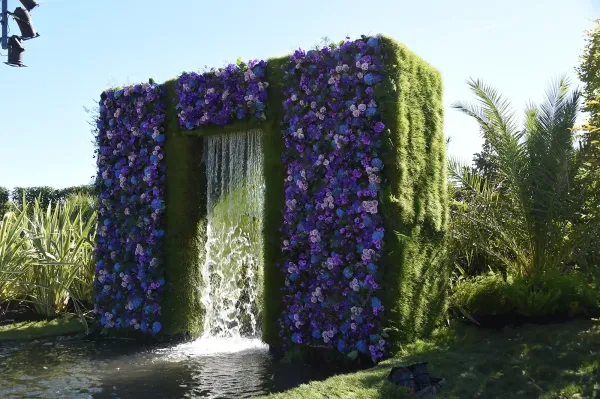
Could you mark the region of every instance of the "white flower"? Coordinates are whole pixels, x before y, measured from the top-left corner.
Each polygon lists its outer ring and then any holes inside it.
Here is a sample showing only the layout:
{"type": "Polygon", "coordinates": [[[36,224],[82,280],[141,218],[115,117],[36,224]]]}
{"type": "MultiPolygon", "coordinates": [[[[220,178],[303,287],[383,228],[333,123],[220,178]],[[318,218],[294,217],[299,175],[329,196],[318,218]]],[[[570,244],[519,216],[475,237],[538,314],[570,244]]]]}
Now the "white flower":
{"type": "Polygon", "coordinates": [[[365,104],[359,104],[358,106],[358,110],[362,112],[364,112],[366,109],[367,108],[365,104]]]}

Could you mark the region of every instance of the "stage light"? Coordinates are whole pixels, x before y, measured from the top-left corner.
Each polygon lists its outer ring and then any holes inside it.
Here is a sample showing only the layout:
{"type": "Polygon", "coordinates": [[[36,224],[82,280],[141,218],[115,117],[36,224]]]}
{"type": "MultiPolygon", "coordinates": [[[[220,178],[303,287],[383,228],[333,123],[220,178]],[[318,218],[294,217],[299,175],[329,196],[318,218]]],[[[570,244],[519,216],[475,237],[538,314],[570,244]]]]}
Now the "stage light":
{"type": "Polygon", "coordinates": [[[28,11],[18,6],[12,14],[13,17],[16,21],[18,25],[21,32],[21,38],[24,40],[30,39],[40,36],[35,31],[33,27],[31,22],[31,18],[28,11]]]}
{"type": "Polygon", "coordinates": [[[22,4],[27,10],[27,11],[31,11],[31,10],[40,5],[34,0],[20,0],[20,1],[22,4]]]}
{"type": "Polygon", "coordinates": [[[15,35],[10,37],[8,41],[8,60],[5,64],[16,67],[24,67],[27,66],[23,64],[21,58],[22,53],[25,51],[25,48],[22,41],[19,37],[15,35]]]}

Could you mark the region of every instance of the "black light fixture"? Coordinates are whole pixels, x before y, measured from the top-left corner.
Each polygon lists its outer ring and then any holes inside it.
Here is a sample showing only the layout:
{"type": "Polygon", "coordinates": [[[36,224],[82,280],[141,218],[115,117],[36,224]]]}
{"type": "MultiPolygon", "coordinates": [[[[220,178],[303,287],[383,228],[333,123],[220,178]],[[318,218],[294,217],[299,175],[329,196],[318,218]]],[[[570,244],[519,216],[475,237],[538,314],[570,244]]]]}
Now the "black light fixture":
{"type": "Polygon", "coordinates": [[[13,17],[16,21],[18,25],[21,32],[21,39],[26,40],[30,39],[40,36],[35,31],[33,27],[31,22],[31,18],[28,11],[18,6],[12,14],[13,17]]]}
{"type": "Polygon", "coordinates": [[[25,47],[24,47],[21,39],[18,36],[14,35],[9,38],[8,43],[8,60],[5,64],[16,67],[24,67],[27,66],[23,64],[21,58],[21,54],[25,51],[25,47]]]}
{"type": "Polygon", "coordinates": [[[34,0],[20,0],[20,1],[22,4],[27,10],[27,11],[31,11],[31,10],[40,5],[34,0]]]}

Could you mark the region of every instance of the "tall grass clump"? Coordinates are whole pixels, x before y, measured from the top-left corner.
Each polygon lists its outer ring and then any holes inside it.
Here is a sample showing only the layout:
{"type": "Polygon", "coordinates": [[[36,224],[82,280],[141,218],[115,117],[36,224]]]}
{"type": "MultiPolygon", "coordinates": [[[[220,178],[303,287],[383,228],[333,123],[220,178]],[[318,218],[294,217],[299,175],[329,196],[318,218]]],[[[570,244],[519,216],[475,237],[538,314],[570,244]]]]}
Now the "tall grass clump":
{"type": "Polygon", "coordinates": [[[85,195],[75,195],[62,202],[45,205],[37,198],[31,205],[25,201],[6,214],[0,223],[0,302],[19,301],[30,303],[38,314],[44,317],[52,318],[66,311],[75,311],[82,319],[86,312],[86,306],[92,302],[92,290],[94,275],[94,242],[97,219],[94,199],[85,195]]]}

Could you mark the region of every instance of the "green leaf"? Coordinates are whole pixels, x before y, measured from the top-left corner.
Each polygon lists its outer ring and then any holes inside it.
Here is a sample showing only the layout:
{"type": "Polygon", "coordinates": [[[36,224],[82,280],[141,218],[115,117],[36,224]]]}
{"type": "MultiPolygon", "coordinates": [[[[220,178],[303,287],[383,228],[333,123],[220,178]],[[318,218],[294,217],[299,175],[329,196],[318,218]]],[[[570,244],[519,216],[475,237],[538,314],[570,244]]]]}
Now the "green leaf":
{"type": "Polygon", "coordinates": [[[357,359],[358,355],[358,351],[356,350],[354,350],[347,354],[348,358],[353,361],[357,359]]]}
{"type": "Polygon", "coordinates": [[[382,335],[381,336],[384,338],[389,339],[389,334],[385,332],[384,332],[380,334],[382,335]]]}
{"type": "Polygon", "coordinates": [[[242,57],[238,57],[236,61],[236,63],[239,67],[241,65],[243,61],[242,62],[242,57]]]}

